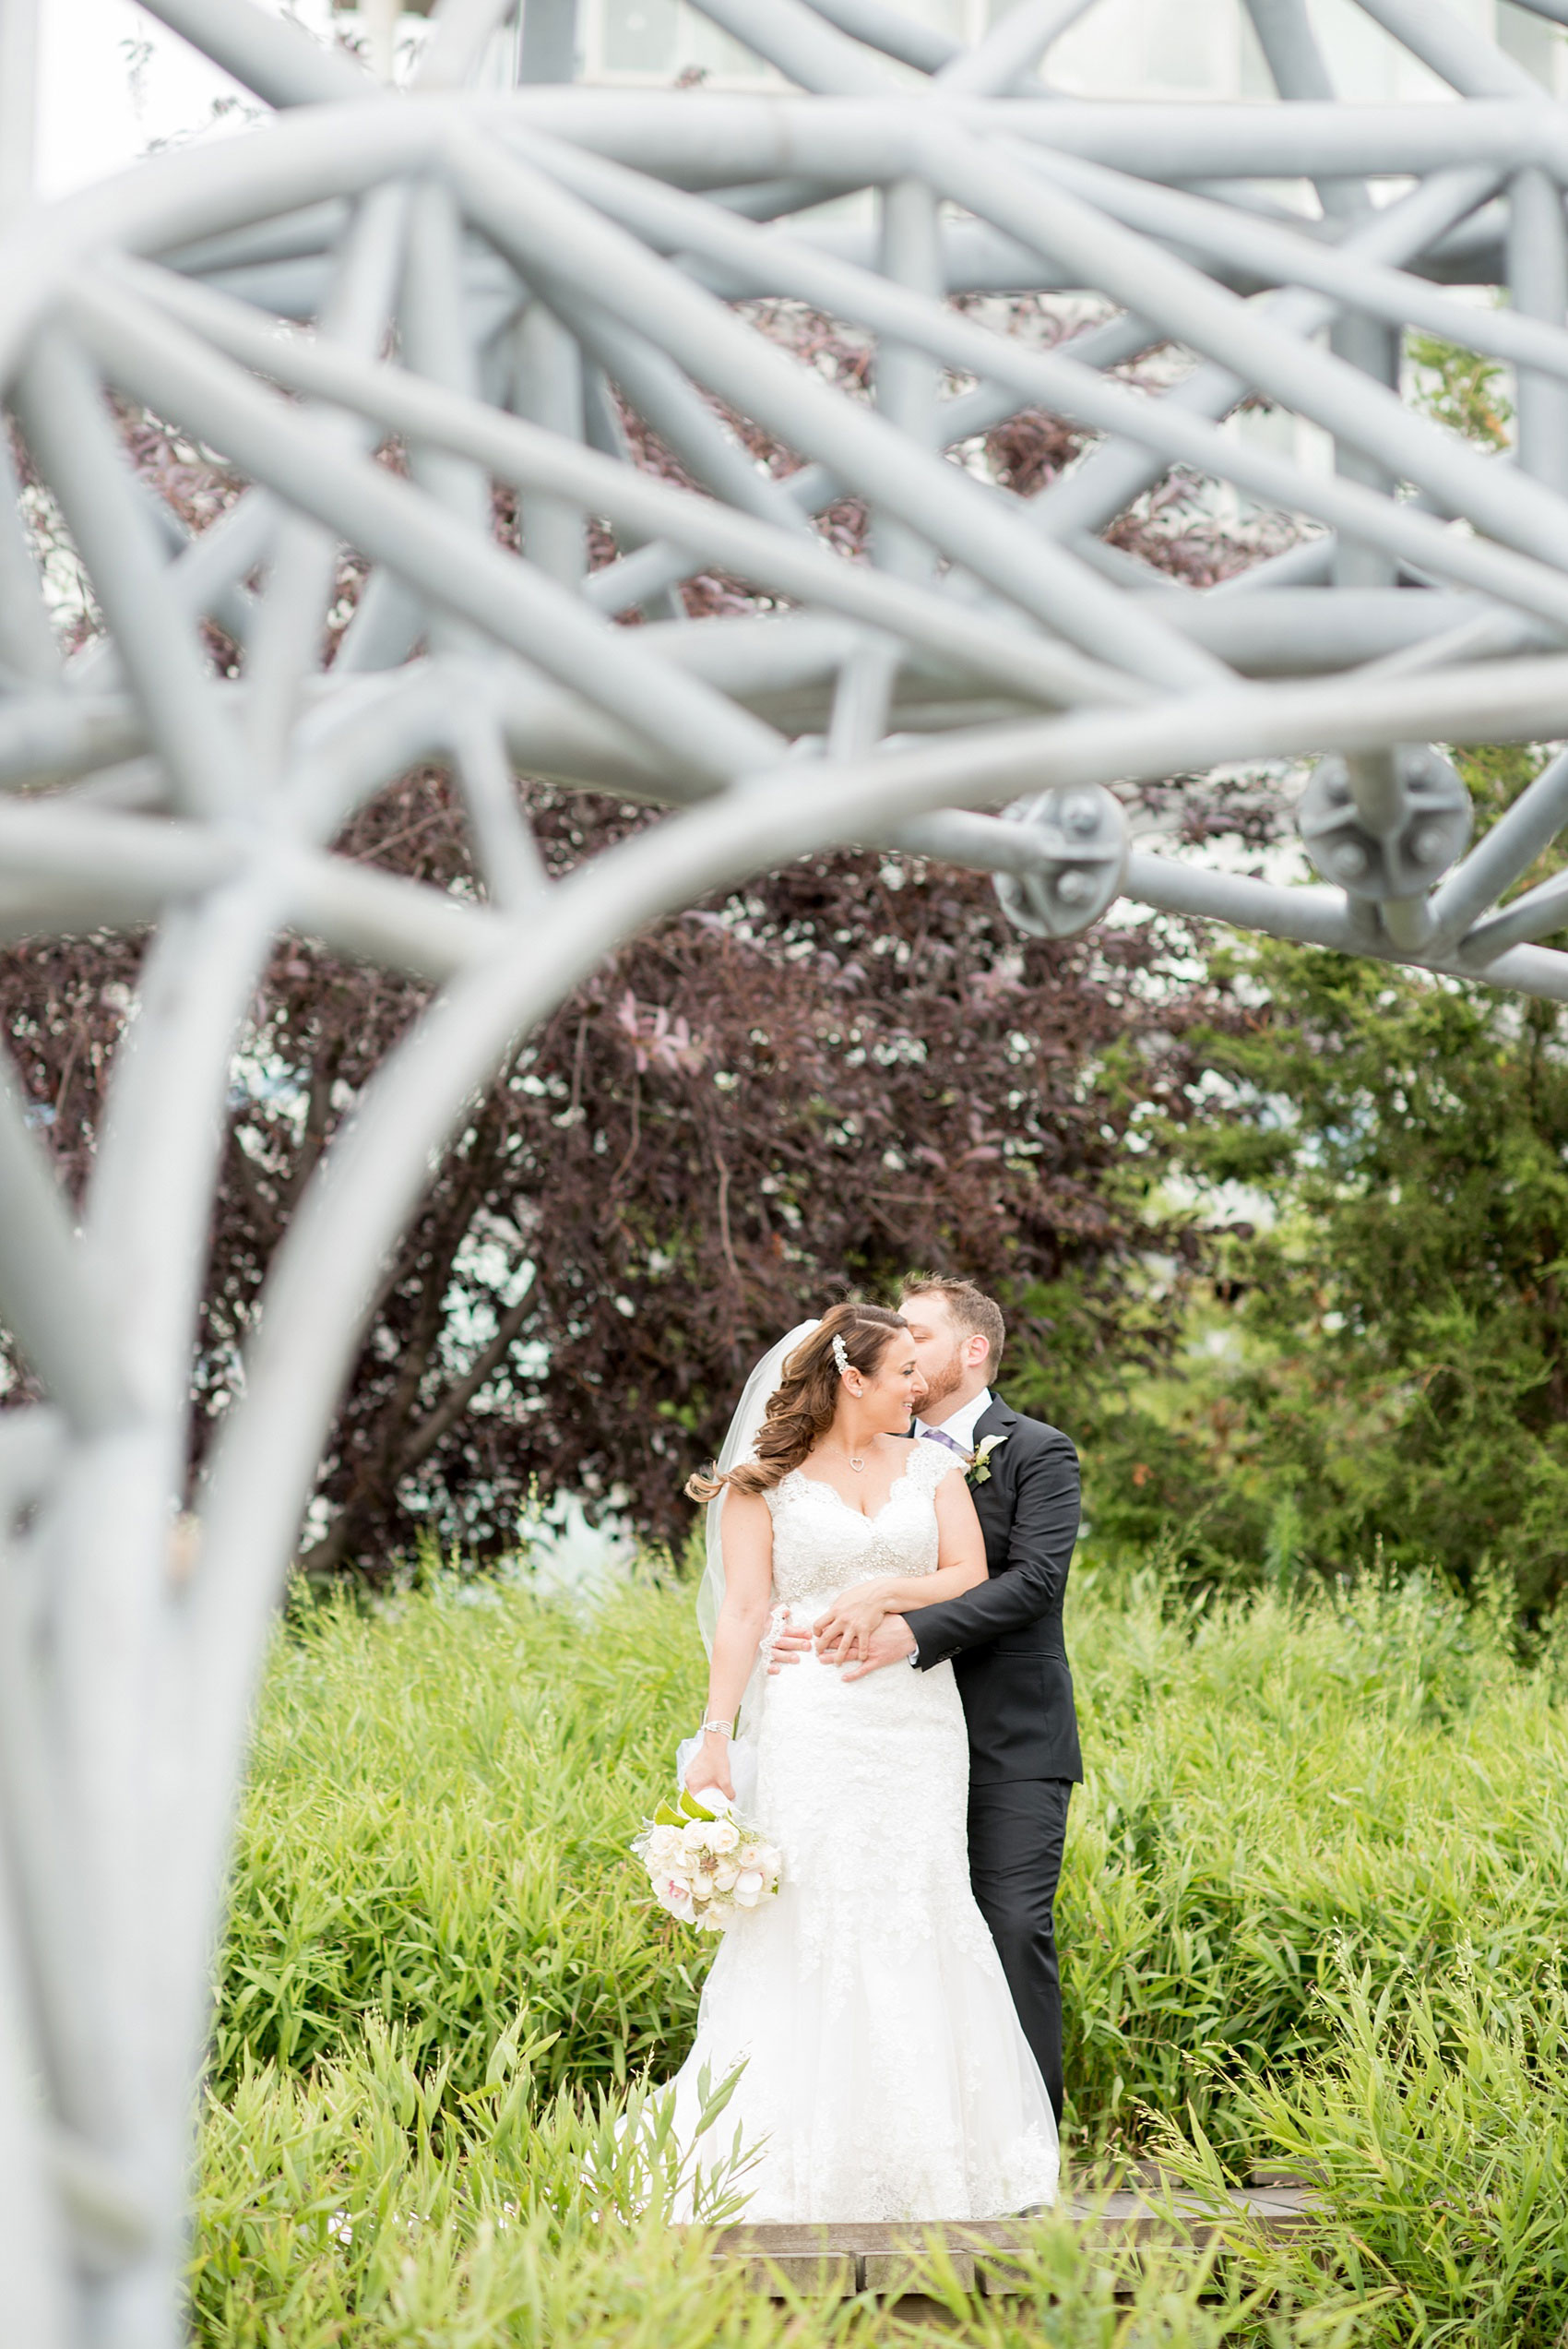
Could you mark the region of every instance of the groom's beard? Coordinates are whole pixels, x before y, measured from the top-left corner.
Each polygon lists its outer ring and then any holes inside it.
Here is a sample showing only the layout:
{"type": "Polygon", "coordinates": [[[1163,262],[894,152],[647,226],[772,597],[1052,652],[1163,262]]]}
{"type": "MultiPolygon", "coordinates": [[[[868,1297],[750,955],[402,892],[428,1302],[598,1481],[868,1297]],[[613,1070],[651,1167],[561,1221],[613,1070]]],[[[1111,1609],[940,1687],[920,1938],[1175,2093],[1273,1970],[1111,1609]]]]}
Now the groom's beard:
{"type": "Polygon", "coordinates": [[[948,1362],[937,1369],[927,1373],[927,1389],[918,1407],[917,1415],[930,1424],[934,1424],[934,1416],[956,1390],[963,1381],[964,1368],[958,1350],[955,1350],[948,1362]]]}

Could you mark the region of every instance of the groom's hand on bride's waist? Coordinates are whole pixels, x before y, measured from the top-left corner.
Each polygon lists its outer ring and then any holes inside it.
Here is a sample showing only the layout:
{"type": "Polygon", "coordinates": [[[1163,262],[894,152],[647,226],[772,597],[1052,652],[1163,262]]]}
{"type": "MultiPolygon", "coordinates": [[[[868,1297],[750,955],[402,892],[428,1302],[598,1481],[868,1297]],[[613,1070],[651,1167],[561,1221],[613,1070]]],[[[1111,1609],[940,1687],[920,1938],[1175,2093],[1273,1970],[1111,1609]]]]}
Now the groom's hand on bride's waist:
{"type": "MultiPolygon", "coordinates": [[[[833,1653],[824,1652],[823,1661],[845,1663],[844,1678],[854,1678],[895,1662],[907,1662],[916,1651],[916,1642],[903,1616],[885,1616],[863,1637],[864,1661],[851,1661],[837,1638],[831,1643],[833,1653]]],[[[786,1622],[770,1637],[767,1667],[770,1675],[799,1662],[815,1647],[826,1646],[822,1636],[832,1617],[827,1617],[815,1630],[786,1622]]]]}
{"type": "Polygon", "coordinates": [[[824,1611],[815,1623],[815,1647],[822,1660],[842,1665],[866,1659],[870,1640],[887,1614],[885,1580],[877,1580],[841,1592],[824,1611]]]}
{"type": "Polygon", "coordinates": [[[917,1643],[905,1617],[900,1615],[887,1615],[866,1640],[863,1661],[849,1663],[840,1674],[844,1680],[853,1680],[893,1663],[908,1663],[917,1652],[917,1643]]]}

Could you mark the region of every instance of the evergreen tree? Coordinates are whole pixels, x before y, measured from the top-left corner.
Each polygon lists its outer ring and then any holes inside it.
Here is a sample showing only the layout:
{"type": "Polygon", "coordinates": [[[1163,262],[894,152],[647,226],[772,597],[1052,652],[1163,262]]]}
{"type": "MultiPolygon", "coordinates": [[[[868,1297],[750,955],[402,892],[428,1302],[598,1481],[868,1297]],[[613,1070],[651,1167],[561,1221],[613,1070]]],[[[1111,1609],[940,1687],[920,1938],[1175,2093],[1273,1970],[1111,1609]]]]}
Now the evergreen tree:
{"type": "MultiPolygon", "coordinates": [[[[1100,1413],[1090,1512],[1102,1534],[1146,1539],[1164,1530],[1198,1570],[1301,1562],[1341,1570],[1373,1559],[1436,1562],[1465,1585],[1486,1558],[1513,1569],[1525,1605],[1541,1604],[1568,1580],[1568,1029],[1559,1006],[1515,999],[1473,984],[1265,939],[1212,953],[1213,1019],[1187,1041],[1207,1070],[1179,1153],[1200,1185],[1240,1184],[1260,1199],[1258,1221],[1221,1240],[1205,1309],[1194,1316],[1184,1375],[1100,1413]]],[[[1501,812],[1538,766],[1538,754],[1488,750],[1466,757],[1484,821],[1501,812]]]]}

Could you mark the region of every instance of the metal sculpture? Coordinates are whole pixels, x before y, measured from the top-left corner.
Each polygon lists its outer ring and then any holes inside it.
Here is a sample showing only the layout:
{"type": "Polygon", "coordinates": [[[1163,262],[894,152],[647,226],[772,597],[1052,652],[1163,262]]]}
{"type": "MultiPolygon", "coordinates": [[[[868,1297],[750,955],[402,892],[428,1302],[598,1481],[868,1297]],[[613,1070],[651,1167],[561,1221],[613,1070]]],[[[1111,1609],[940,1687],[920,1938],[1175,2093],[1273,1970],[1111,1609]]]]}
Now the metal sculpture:
{"type": "MultiPolygon", "coordinates": [[[[1301,0],[1247,0],[1282,103],[1066,103],[1037,77],[1086,0],[1021,0],[965,49],[879,0],[695,0],[797,87],[777,98],[540,87],[463,94],[507,0],[441,0],[414,88],[395,94],[252,0],[143,0],[277,111],[271,122],[11,219],[0,280],[0,382],[92,579],[102,635],[62,658],[8,484],[0,504],[0,919],[8,936],[129,924],[152,931],[96,1172],[79,1217],[62,1197],[14,1080],[0,1086],[0,1311],[50,1400],[0,1417],[0,2278],[7,2338],[41,2349],[166,2349],[176,2339],[192,2111],[232,1808],[261,1652],[330,1415],[384,1262],[438,1152],[511,1041],[638,924],[802,852],[873,841],[991,869],[1022,928],[1056,936],[1091,922],[1117,897],[1568,1000],[1568,956],[1536,944],[1568,921],[1568,877],[1507,893],[1568,818],[1568,757],[1557,757],[1467,856],[1468,803],[1440,741],[1568,735],[1568,114],[1436,0],[1360,0],[1459,95],[1452,105],[1336,105],[1301,0]],[[203,1485],[196,1542],[175,1541],[194,1318],[231,1062],[272,942],[292,929],[438,987],[313,1182],[270,1278],[244,1381],[203,1485]],[[1131,850],[1113,785],[1236,760],[1321,757],[1300,821],[1324,887],[1275,887],[1131,850]],[[1177,589],[1106,545],[1108,526],[1173,464],[1317,526],[1291,551],[1207,593],[1177,589]],[[466,802],[484,898],[462,901],[333,855],[349,814],[415,763],[445,761],[466,802]],[[1493,461],[1399,403],[1398,336],[1413,325],[1517,369],[1515,460],[1493,461]],[[143,403],[220,453],[255,486],[189,543],[126,467],[104,391],[143,403]],[[634,796],[671,812],[564,881],[545,877],[512,779],[518,770],[634,796]],[[947,453],[1029,406],[1098,436],[1081,463],[1034,499],[1005,495],[947,453]],[[874,342],[874,400],[838,392],[759,332],[742,304],[762,296],[828,313],[874,342]],[[1037,347],[947,296],[1092,290],[1115,315],[1063,349],[1037,347]],[[1225,424],[1250,390],[1332,435],[1336,470],[1311,471],[1225,424]],[[710,567],[739,577],[768,609],[694,625],[671,592],[710,567]],[[813,519],[846,494],[871,511],[871,562],[842,560],[813,519]],[[1195,364],[1158,396],[1110,371],[1167,341],[1195,364]],[[330,662],[325,624],[344,543],[369,577],[330,662]],[[695,490],[628,462],[628,412],[676,453],[695,490]],[[745,414],[803,461],[777,478],[726,427],[745,414]],[[238,677],[215,674],[200,632],[209,615],[244,651],[238,677]],[[517,491],[522,554],[492,532],[492,482],[517,491]],[[1510,307],[1473,307],[1444,287],[1505,282],[1510,307]],[[1257,183],[1313,182],[1313,218],[1257,183]],[[613,536],[614,559],[588,567],[589,519],[613,536]],[[861,213],[817,215],[824,199],[864,190],[861,213]],[[407,447],[407,474],[374,460],[389,435],[407,447]]],[[[0,204],[23,202],[29,0],[0,0],[0,204]]],[[[570,51],[568,0],[529,0],[524,66],[570,51]]]]}

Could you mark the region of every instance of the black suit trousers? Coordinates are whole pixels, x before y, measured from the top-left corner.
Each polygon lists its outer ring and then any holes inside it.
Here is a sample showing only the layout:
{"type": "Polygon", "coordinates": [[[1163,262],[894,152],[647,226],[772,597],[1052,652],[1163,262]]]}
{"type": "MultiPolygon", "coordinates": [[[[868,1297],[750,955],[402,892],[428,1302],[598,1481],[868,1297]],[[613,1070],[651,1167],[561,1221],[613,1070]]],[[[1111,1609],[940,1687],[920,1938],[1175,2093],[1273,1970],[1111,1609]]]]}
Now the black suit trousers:
{"type": "Polygon", "coordinates": [[[1039,2064],[1059,2126],[1063,2097],[1060,1973],[1054,1934],[1054,1902],[1062,1867],[1072,1781],[1039,1778],[970,1785],[968,1806],[968,1843],[973,1892],[995,1941],[1023,2030],[1039,2064]]]}

